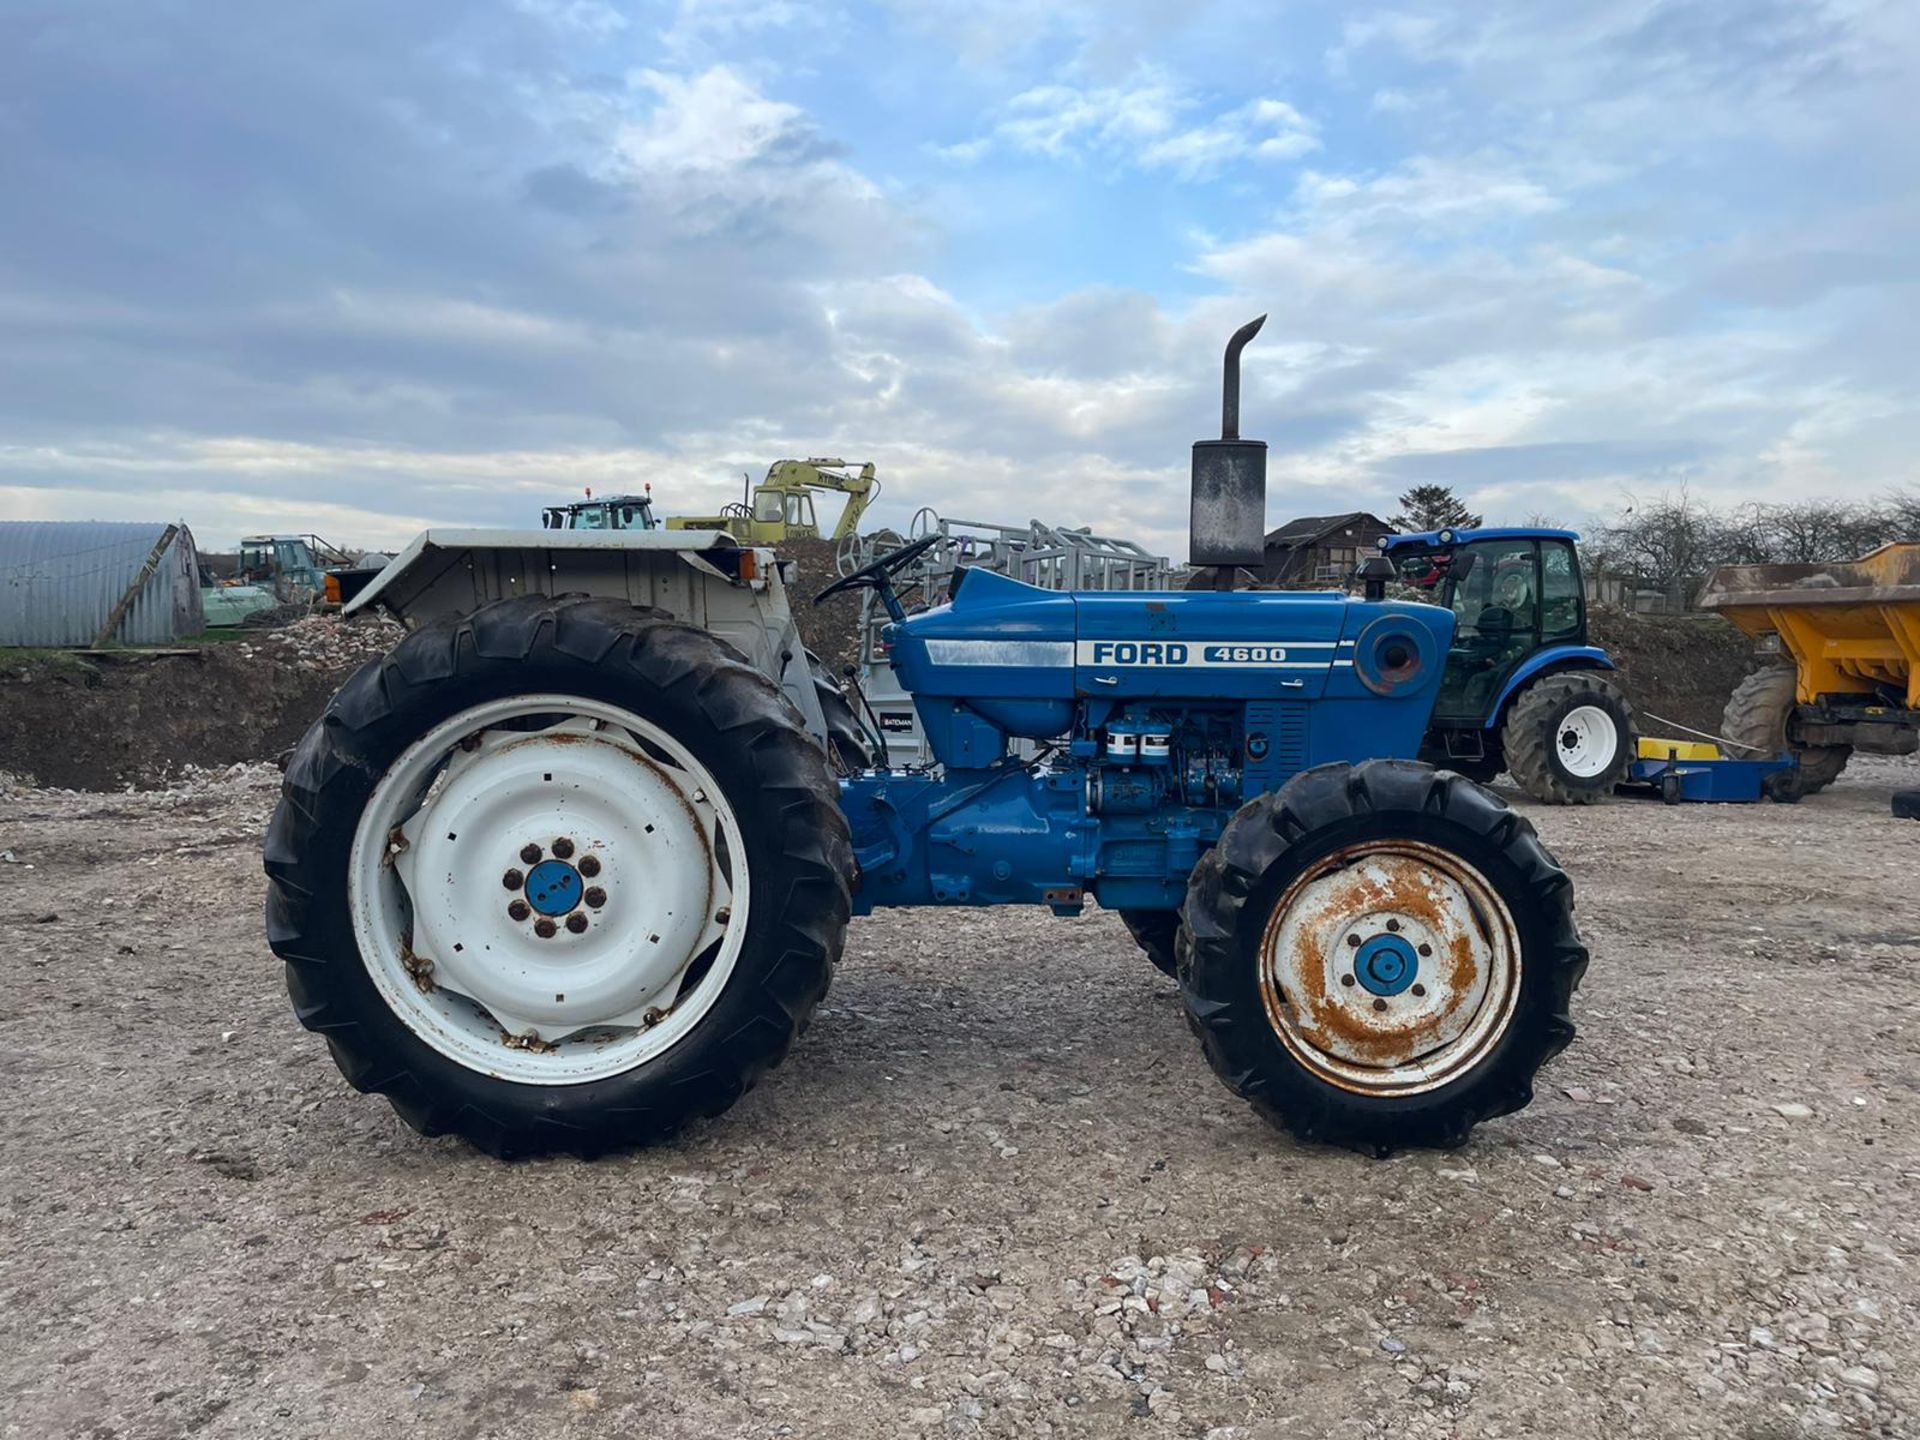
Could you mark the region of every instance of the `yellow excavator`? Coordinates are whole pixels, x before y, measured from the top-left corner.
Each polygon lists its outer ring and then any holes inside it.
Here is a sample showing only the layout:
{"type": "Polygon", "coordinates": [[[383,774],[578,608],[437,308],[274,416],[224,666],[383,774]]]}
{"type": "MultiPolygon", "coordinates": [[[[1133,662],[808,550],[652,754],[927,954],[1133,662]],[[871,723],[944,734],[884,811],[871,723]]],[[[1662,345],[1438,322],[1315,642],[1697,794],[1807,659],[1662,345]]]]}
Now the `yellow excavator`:
{"type": "Polygon", "coordinates": [[[848,499],[829,537],[837,541],[856,533],[859,519],[881,490],[871,461],[855,468],[838,458],[812,458],[804,460],[786,459],[774,462],[759,486],[750,485],[745,500],[726,505],[718,516],[678,516],[666,520],[666,528],[674,530],[724,530],[747,544],[775,544],[792,539],[817,539],[823,536],[814,511],[814,492],[843,493],[848,499]]]}

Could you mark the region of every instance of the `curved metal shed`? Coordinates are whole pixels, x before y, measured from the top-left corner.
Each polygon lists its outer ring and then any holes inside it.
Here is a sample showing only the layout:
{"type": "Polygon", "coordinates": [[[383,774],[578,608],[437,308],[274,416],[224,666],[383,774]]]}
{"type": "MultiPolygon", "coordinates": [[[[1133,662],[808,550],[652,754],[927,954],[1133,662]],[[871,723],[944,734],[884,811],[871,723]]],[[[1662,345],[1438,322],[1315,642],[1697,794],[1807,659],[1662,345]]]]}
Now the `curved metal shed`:
{"type": "MultiPolygon", "coordinates": [[[[170,527],[164,522],[62,522],[0,521],[0,646],[81,647],[92,645],[170,527]]],[[[189,528],[181,521],[165,545],[152,572],[135,596],[110,638],[124,644],[165,645],[204,630],[197,551],[189,528]]]]}

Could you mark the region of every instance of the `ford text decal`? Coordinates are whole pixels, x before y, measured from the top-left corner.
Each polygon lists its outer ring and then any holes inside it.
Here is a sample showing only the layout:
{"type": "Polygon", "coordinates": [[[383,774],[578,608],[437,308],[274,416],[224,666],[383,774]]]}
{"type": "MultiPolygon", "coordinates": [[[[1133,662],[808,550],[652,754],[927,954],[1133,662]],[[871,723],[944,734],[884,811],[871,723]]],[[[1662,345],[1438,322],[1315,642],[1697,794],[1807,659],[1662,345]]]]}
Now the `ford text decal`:
{"type": "Polygon", "coordinates": [[[1135,640],[1079,640],[1076,646],[1076,661],[1079,665],[1122,667],[1251,667],[1326,668],[1334,658],[1335,642],[1248,643],[1242,642],[1135,640]]]}

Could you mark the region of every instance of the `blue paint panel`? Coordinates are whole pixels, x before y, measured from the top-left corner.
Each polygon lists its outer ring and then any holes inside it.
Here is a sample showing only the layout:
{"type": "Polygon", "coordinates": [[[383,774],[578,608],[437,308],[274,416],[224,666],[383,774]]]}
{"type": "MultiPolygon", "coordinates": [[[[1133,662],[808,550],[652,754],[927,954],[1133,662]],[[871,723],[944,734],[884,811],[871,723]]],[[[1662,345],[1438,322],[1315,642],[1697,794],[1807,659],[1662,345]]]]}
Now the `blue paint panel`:
{"type": "Polygon", "coordinates": [[[1081,695],[1168,698],[1179,697],[1311,699],[1319,695],[1332,668],[1352,648],[1339,645],[1353,603],[1340,594],[1267,592],[1154,594],[1116,592],[1075,595],[1078,622],[1075,683],[1081,695]]]}
{"type": "Polygon", "coordinates": [[[1495,725],[1509,700],[1522,688],[1547,670],[1570,669],[1615,669],[1614,663],[1603,648],[1590,646],[1556,645],[1537,651],[1517,668],[1489,709],[1483,723],[1488,729],[1495,725]]]}
{"type": "MultiPolygon", "coordinates": [[[[1580,536],[1576,531],[1552,528],[1507,527],[1488,527],[1477,529],[1460,529],[1453,532],[1453,544],[1462,545],[1482,540],[1530,539],[1577,542],[1580,536]]],[[[1416,549],[1436,547],[1442,543],[1437,531],[1411,532],[1384,537],[1382,548],[1389,553],[1403,548],[1416,549]]]]}
{"type": "Polygon", "coordinates": [[[1072,595],[1044,590],[985,570],[971,572],[957,601],[911,617],[885,629],[892,665],[903,686],[914,695],[958,698],[1065,699],[1073,696],[1072,643],[1075,637],[1075,605],[1072,595]]]}

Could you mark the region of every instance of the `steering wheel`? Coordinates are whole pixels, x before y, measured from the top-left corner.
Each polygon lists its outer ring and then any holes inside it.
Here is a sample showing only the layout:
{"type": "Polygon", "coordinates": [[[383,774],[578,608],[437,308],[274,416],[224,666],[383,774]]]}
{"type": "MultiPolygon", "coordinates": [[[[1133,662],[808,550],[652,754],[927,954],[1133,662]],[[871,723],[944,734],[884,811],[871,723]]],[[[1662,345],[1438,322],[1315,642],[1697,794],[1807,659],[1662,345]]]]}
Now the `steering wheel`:
{"type": "Polygon", "coordinates": [[[872,588],[880,593],[883,603],[894,601],[887,605],[890,614],[898,608],[898,602],[893,600],[891,577],[945,537],[933,534],[889,552],[838,580],[816,595],[813,602],[816,606],[841,593],[862,588],[872,588]]]}

